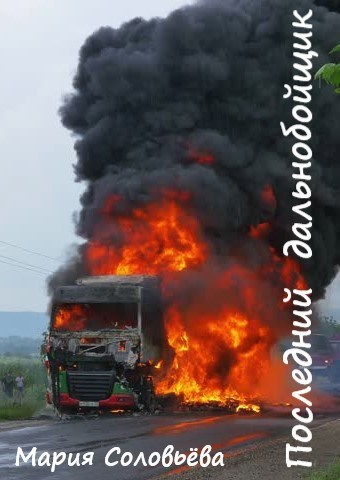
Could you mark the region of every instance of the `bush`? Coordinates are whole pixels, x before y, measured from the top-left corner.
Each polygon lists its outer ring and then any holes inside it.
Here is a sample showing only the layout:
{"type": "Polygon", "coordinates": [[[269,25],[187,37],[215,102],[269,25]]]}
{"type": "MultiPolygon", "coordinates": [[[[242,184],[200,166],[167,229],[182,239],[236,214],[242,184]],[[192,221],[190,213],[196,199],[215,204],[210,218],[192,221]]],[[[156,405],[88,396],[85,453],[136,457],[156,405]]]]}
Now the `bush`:
{"type": "Polygon", "coordinates": [[[10,371],[15,378],[19,373],[22,373],[25,379],[25,384],[26,388],[36,388],[41,389],[45,387],[46,383],[46,374],[44,366],[39,358],[33,358],[27,359],[11,357],[0,356],[0,379],[2,379],[6,372],[10,371]]]}
{"type": "MultiPolygon", "coordinates": [[[[327,84],[332,85],[335,89],[336,94],[340,94],[340,64],[328,63],[321,67],[316,74],[314,78],[325,81],[327,84]]],[[[330,54],[340,53],[340,44],[331,50],[330,54]]]]}
{"type": "Polygon", "coordinates": [[[20,373],[25,377],[25,391],[22,405],[17,405],[13,404],[14,400],[6,398],[4,392],[0,389],[0,420],[13,420],[28,419],[35,413],[44,406],[45,400],[45,394],[47,378],[45,369],[40,359],[36,358],[27,359],[8,357],[0,357],[0,380],[4,377],[5,373],[9,371],[15,377],[20,373]]]}
{"type": "Polygon", "coordinates": [[[21,405],[1,405],[0,412],[0,420],[23,420],[31,418],[34,414],[42,408],[43,403],[35,402],[25,402],[21,405]]]}

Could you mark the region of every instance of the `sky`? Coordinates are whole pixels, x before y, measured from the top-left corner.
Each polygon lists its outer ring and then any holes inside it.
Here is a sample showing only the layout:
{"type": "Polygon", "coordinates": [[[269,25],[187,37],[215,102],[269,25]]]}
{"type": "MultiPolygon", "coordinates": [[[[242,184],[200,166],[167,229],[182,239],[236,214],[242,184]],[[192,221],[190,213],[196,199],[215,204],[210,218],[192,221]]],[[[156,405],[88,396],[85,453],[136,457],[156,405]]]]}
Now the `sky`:
{"type": "Polygon", "coordinates": [[[79,197],[85,186],[74,182],[73,165],[76,159],[73,147],[74,140],[69,132],[61,125],[58,112],[63,96],[71,91],[73,77],[77,66],[79,49],[89,35],[102,26],[118,27],[124,22],[136,16],[150,17],[167,15],[171,11],[187,3],[183,0],[126,0],[122,2],[107,0],[96,2],[91,0],[0,0],[0,52],[1,64],[0,87],[0,152],[1,164],[0,187],[0,242],[5,242],[58,259],[52,260],[0,243],[0,311],[45,311],[48,303],[46,291],[46,275],[27,270],[27,264],[52,272],[62,263],[70,250],[72,243],[79,241],[74,235],[72,216],[79,207],[79,197]],[[7,263],[16,263],[17,268],[7,263]]]}
{"type": "MultiPolygon", "coordinates": [[[[73,165],[76,159],[73,147],[74,140],[69,132],[61,124],[58,113],[63,96],[72,91],[72,79],[78,63],[78,52],[85,39],[101,26],[118,27],[125,21],[137,16],[146,18],[165,15],[189,1],[182,0],[125,0],[121,2],[109,0],[18,0],[1,0],[0,5],[0,52],[1,64],[0,87],[0,152],[1,164],[0,187],[0,311],[46,311],[48,302],[46,287],[46,272],[52,272],[63,262],[71,250],[72,244],[79,241],[74,234],[72,217],[79,207],[79,197],[85,186],[74,182],[73,165]],[[15,248],[7,243],[45,255],[49,258],[15,248]],[[45,271],[40,273],[27,269],[36,267],[45,271]]],[[[329,289],[329,294],[322,307],[340,308],[340,280],[329,289]]]]}

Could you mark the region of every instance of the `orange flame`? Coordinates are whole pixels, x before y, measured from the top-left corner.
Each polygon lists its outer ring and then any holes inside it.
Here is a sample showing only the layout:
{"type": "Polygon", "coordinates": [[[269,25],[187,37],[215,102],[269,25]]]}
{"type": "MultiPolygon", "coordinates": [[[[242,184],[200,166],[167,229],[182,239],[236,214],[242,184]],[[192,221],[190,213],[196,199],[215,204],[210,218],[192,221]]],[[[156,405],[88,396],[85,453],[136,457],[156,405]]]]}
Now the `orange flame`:
{"type": "Polygon", "coordinates": [[[200,152],[192,148],[191,148],[188,155],[189,159],[190,160],[197,163],[201,165],[212,165],[215,161],[213,156],[209,153],[205,152],[200,152]]]}
{"type": "Polygon", "coordinates": [[[240,403],[236,410],[237,413],[244,412],[249,412],[260,413],[261,409],[260,406],[252,404],[248,404],[240,403]]]}
{"type": "Polygon", "coordinates": [[[267,208],[271,210],[275,210],[277,206],[276,198],[272,186],[268,184],[264,188],[261,193],[261,199],[263,203],[267,208]]]}
{"type": "MultiPolygon", "coordinates": [[[[106,274],[128,275],[135,274],[156,274],[168,271],[179,272],[196,266],[203,263],[206,257],[206,247],[198,238],[199,227],[197,220],[182,211],[175,198],[165,199],[159,204],[150,204],[144,208],[137,208],[133,210],[130,216],[120,216],[116,218],[114,228],[119,230],[123,236],[123,244],[118,254],[117,249],[111,245],[109,240],[105,238],[106,230],[103,237],[90,243],[86,252],[86,257],[90,272],[97,275],[106,274]]],[[[111,198],[107,203],[112,204],[111,198]]],[[[103,206],[106,214],[107,207],[103,206]]]]}
{"type": "MultiPolygon", "coordinates": [[[[89,274],[97,275],[161,274],[163,284],[163,292],[167,306],[165,313],[166,330],[169,344],[175,353],[172,365],[161,369],[157,385],[158,393],[175,393],[183,396],[186,402],[218,402],[223,404],[230,398],[238,398],[240,411],[260,411],[258,407],[248,400],[257,396],[256,384],[270,368],[270,350],[280,335],[289,331],[285,309],[278,309],[278,301],[282,302],[282,285],[293,287],[306,285],[298,266],[294,261],[282,258],[266,243],[271,227],[269,223],[252,228],[249,236],[255,241],[263,243],[268,258],[265,264],[246,267],[228,262],[224,267],[218,264],[213,269],[213,256],[210,245],[205,240],[198,221],[190,210],[190,195],[185,192],[162,192],[162,200],[133,209],[128,215],[118,212],[119,197],[108,198],[101,210],[92,241],[87,246],[85,257],[89,274]],[[193,271],[202,280],[186,288],[193,271]],[[176,288],[187,295],[176,296],[176,288]],[[275,323],[275,330],[269,327],[275,323]]],[[[277,206],[272,187],[267,187],[263,193],[263,201],[268,205],[277,206]]],[[[206,157],[203,163],[210,163],[206,157]]]]}
{"type": "Polygon", "coordinates": [[[163,360],[161,360],[156,364],[155,363],[154,368],[159,369],[161,369],[163,365],[163,360]]]}
{"type": "Polygon", "coordinates": [[[54,329],[59,330],[78,331],[84,329],[84,318],[86,318],[86,312],[85,307],[77,304],[70,305],[59,307],[55,313],[54,320],[54,329]]]}

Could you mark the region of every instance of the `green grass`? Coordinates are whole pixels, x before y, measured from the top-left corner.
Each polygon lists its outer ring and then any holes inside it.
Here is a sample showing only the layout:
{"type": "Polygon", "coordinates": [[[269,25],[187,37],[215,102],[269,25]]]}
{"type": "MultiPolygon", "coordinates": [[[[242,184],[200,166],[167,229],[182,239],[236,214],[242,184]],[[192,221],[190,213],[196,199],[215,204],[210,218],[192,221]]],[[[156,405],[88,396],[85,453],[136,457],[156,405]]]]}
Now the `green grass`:
{"type": "Polygon", "coordinates": [[[308,480],[339,480],[340,478],[340,463],[336,462],[327,469],[319,471],[314,473],[310,476],[309,475],[308,480]]]}
{"type": "Polygon", "coordinates": [[[31,402],[26,402],[21,405],[0,405],[0,421],[5,420],[23,420],[31,418],[40,408],[44,405],[36,401],[35,403],[31,402]]]}
{"type": "Polygon", "coordinates": [[[0,392],[0,422],[4,420],[23,420],[31,418],[35,414],[45,406],[44,390],[39,386],[36,387],[28,387],[25,392],[25,395],[22,401],[21,405],[15,403],[14,399],[10,399],[6,398],[3,392],[0,392]]]}
{"type": "Polygon", "coordinates": [[[11,372],[13,376],[17,376],[21,372],[25,378],[25,382],[26,386],[30,386],[45,385],[46,381],[46,372],[40,358],[28,358],[12,357],[0,356],[0,378],[1,380],[7,371],[11,372]]]}
{"type": "Polygon", "coordinates": [[[0,356],[0,380],[9,371],[15,377],[21,372],[25,379],[25,393],[22,405],[13,405],[13,401],[6,398],[4,393],[0,387],[0,421],[11,420],[23,420],[28,419],[44,407],[45,403],[44,395],[46,387],[47,376],[43,364],[39,358],[30,358],[10,357],[0,356]]]}

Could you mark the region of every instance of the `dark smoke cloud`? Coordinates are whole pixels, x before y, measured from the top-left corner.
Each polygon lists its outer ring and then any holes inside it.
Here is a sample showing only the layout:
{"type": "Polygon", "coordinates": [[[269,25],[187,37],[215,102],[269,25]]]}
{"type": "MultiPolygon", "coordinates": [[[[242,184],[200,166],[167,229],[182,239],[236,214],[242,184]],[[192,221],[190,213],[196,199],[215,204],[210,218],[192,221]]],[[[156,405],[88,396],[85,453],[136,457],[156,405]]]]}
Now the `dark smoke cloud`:
{"type": "Polygon", "coordinates": [[[340,7],[339,0],[315,0],[315,4],[319,6],[322,6],[326,8],[331,11],[333,11],[339,13],[340,11],[340,7]]]}
{"type": "MultiPolygon", "coordinates": [[[[86,182],[87,188],[81,199],[81,209],[76,227],[78,233],[86,239],[91,238],[98,212],[107,196],[114,193],[124,197],[118,208],[128,210],[132,206],[141,205],[158,196],[154,186],[183,188],[192,194],[192,208],[199,219],[207,238],[219,253],[228,254],[228,246],[241,238],[250,226],[269,218],[274,226],[272,240],[280,253],[284,242],[292,237],[291,230],[292,216],[291,143],[282,136],[279,124],[283,120],[290,126],[292,105],[282,99],[284,84],[292,81],[292,11],[297,8],[303,13],[314,7],[314,49],[320,54],[316,67],[328,61],[327,52],[339,41],[340,15],[328,10],[332,3],[319,7],[311,0],[207,0],[174,12],[165,19],[135,19],[118,29],[101,28],[87,39],[80,52],[79,66],[74,81],[74,93],[66,98],[61,110],[62,124],[78,136],[75,145],[77,160],[75,167],[77,180],[86,182]],[[270,213],[261,200],[261,192],[267,184],[272,184],[277,200],[277,210],[270,213]],[[190,150],[207,152],[216,159],[213,165],[200,165],[190,160],[190,150]]],[[[314,115],[312,145],[314,149],[313,192],[313,260],[304,263],[305,272],[317,298],[323,295],[325,288],[334,277],[340,258],[340,231],[339,198],[340,168],[338,159],[340,148],[339,123],[340,103],[330,88],[315,85],[313,108],[314,115]]],[[[80,256],[50,280],[50,287],[73,280],[83,269],[80,256]]]]}

